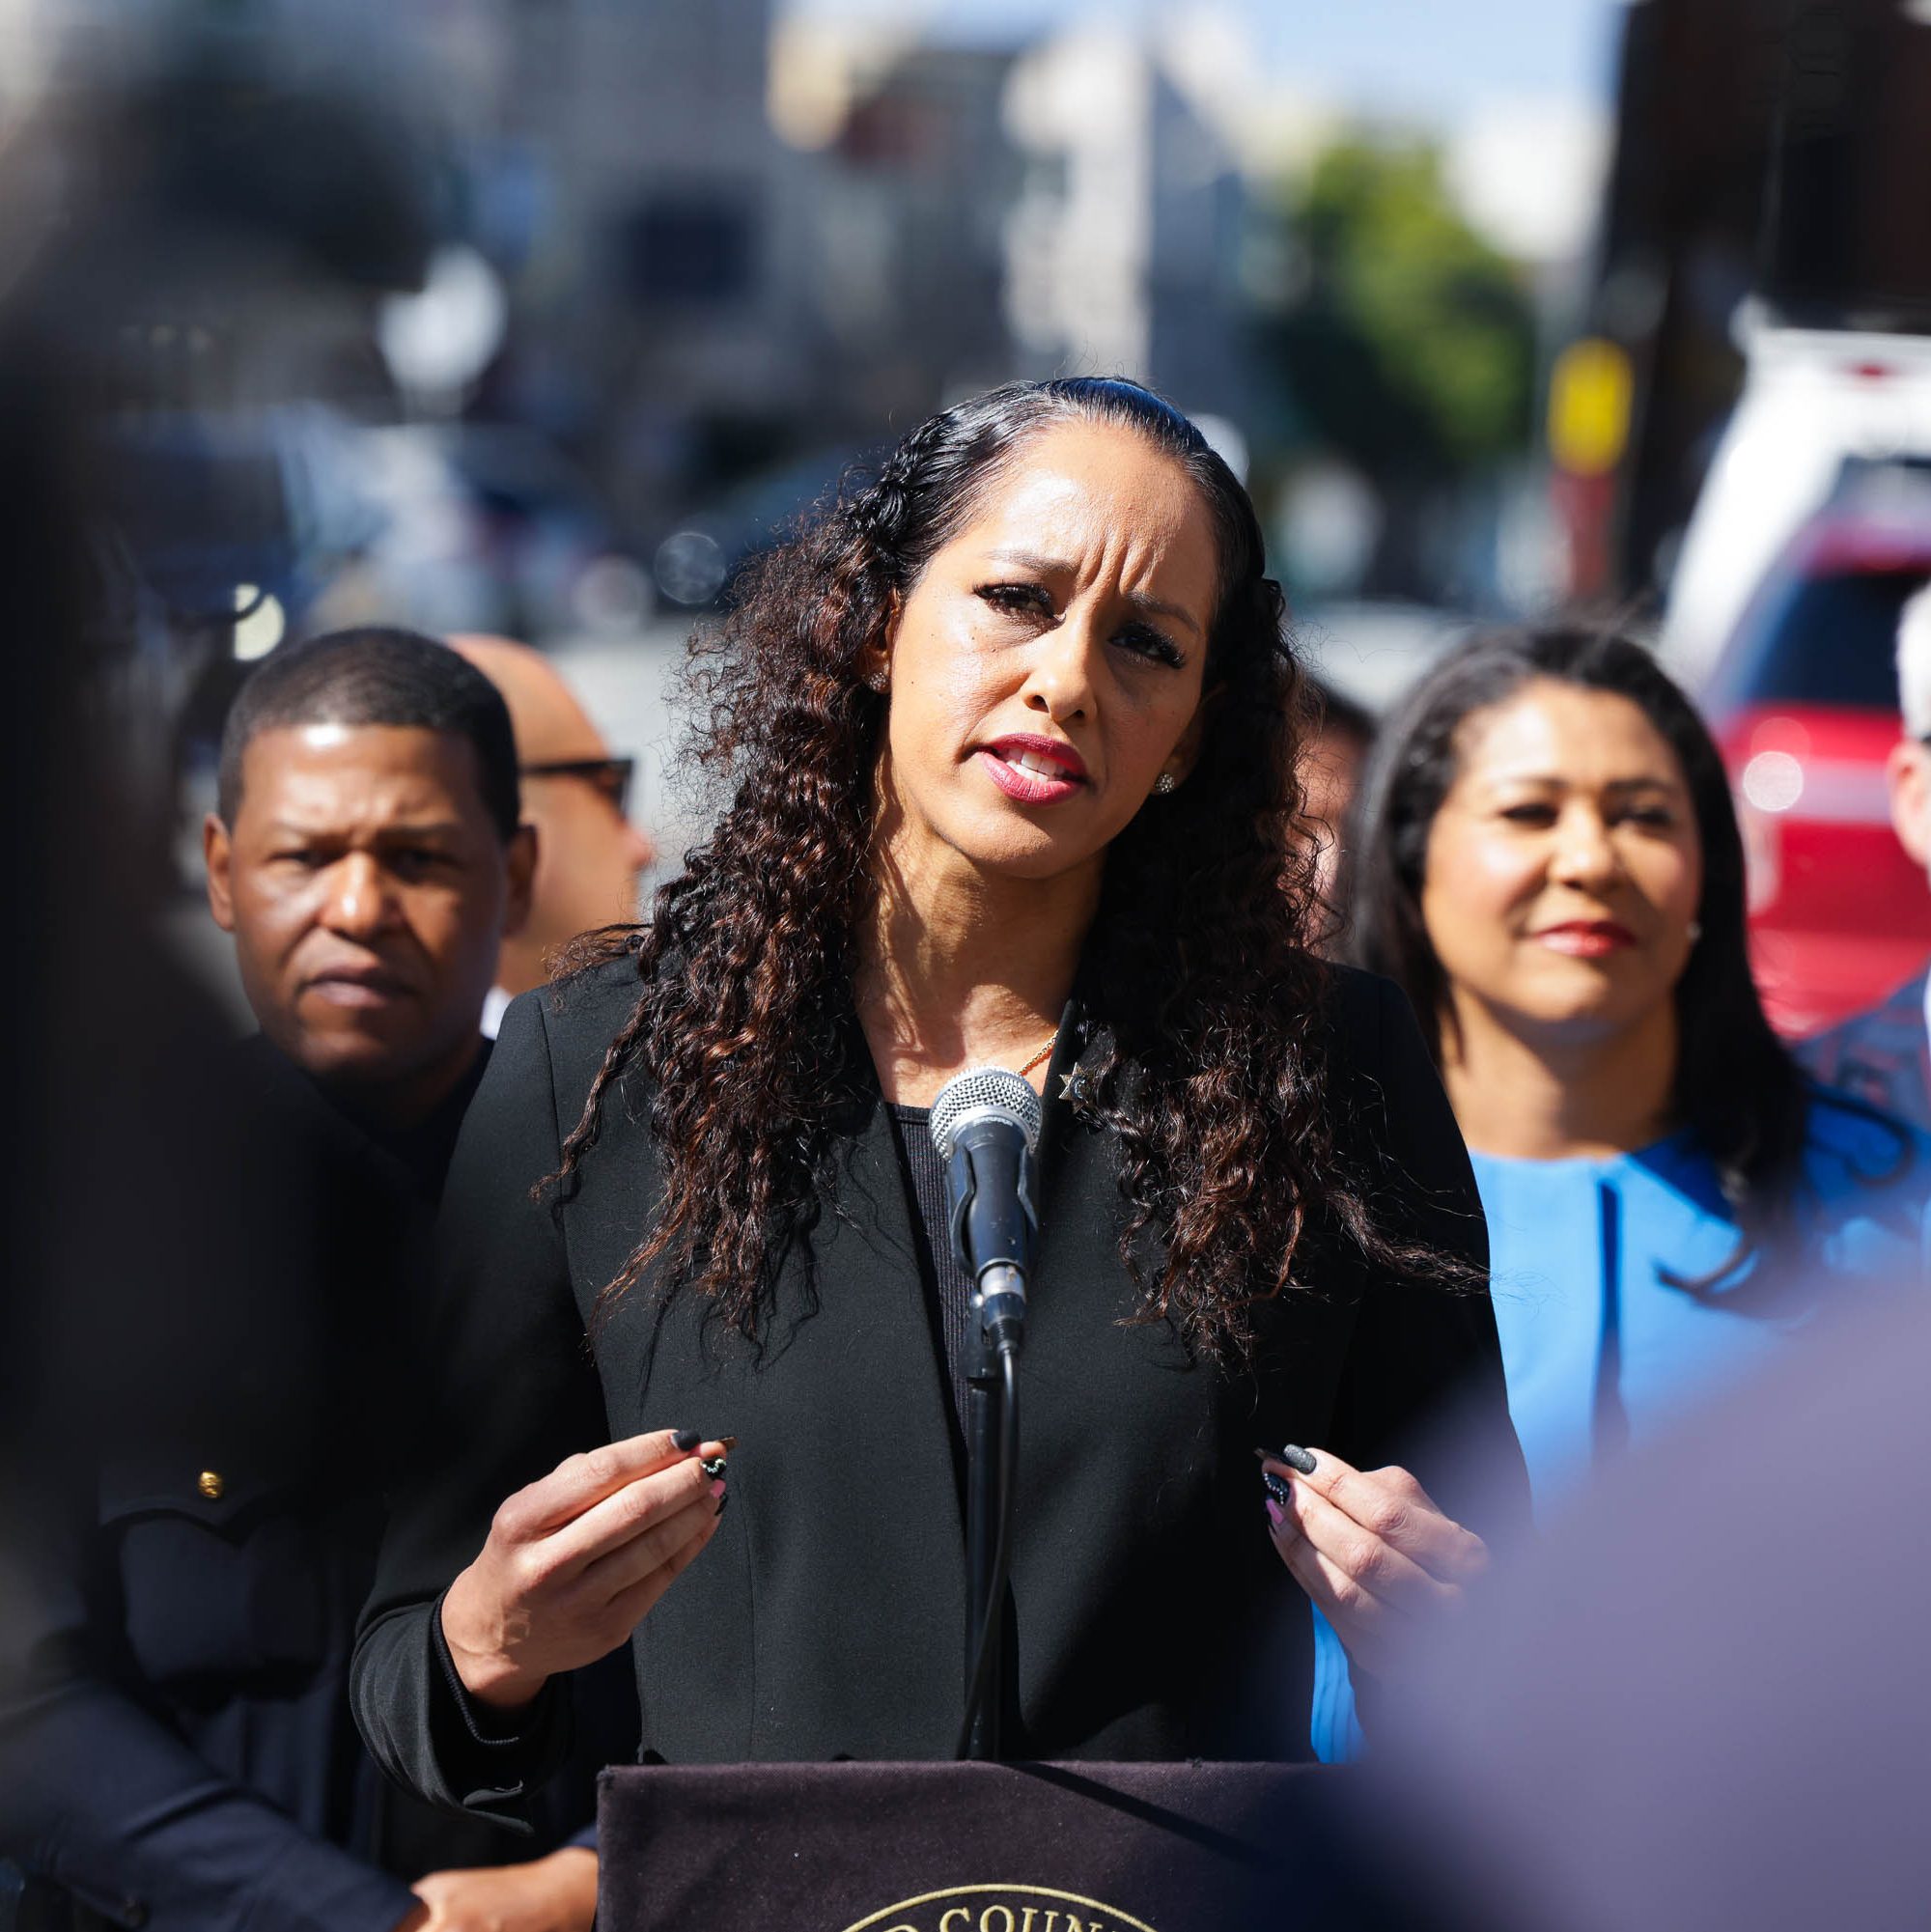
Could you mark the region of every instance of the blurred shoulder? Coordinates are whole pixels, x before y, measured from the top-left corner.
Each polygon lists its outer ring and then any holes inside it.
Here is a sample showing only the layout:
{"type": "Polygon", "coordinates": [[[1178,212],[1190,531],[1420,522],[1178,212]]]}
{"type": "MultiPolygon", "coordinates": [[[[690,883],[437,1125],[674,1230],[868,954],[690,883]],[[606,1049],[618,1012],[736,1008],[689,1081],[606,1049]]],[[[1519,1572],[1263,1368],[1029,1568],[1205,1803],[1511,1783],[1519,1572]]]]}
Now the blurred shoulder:
{"type": "Polygon", "coordinates": [[[1927,1257],[1931,1257],[1931,1140],[1908,1123],[1837,1094],[1814,1089],[1805,1122],[1804,1181],[1808,1202],[1809,1251],[1824,1274],[1921,1287],[1927,1284],[1927,1257]]]}
{"type": "Polygon", "coordinates": [[[1793,1050],[1800,1063],[1820,1084],[1843,1090],[1921,1129],[1931,1126],[1931,1040],[1926,1023],[1926,976],[1921,973],[1876,1005],[1800,1044],[1793,1050]]]}
{"type": "Polygon", "coordinates": [[[1829,1197],[1856,1188],[1890,1187],[1922,1197],[1931,1194],[1931,1139],[1907,1121],[1848,1095],[1813,1088],[1805,1117],[1805,1174],[1812,1187],[1829,1197]]]}

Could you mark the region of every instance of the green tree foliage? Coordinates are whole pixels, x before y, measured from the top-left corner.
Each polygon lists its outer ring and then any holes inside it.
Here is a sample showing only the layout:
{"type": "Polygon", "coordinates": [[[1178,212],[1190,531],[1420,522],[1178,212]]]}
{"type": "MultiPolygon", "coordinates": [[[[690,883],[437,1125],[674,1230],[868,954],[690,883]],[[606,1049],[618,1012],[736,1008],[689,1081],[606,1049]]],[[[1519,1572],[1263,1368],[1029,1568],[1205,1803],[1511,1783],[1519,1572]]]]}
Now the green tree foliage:
{"type": "Polygon", "coordinates": [[[1313,436],[1380,477],[1439,477],[1477,470],[1520,450],[1529,433],[1534,365],[1533,321],[1527,297],[1510,265],[1483,241],[1457,212],[1442,186],[1439,155],[1431,146],[1353,137],[1324,153],[1290,210],[1291,226],[1303,267],[1300,295],[1280,319],[1282,374],[1313,436]]]}

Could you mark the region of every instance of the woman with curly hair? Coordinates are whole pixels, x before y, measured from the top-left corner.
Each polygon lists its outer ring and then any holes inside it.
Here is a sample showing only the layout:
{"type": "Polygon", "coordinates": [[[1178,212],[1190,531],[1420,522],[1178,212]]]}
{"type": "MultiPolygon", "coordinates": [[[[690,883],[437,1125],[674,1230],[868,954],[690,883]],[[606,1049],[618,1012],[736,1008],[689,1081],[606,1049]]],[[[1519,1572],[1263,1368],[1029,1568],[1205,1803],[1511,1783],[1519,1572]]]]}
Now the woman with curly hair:
{"type": "Polygon", "coordinates": [[[1485,1551],[1411,1472],[1417,1434],[1457,1399],[1470,1442],[1513,1459],[1469,1164],[1411,1015],[1391,987],[1318,964],[1300,943],[1314,895],[1292,771],[1297,678],[1247,496],[1186,418],[1136,385],[1094,378],[1009,386],[953,407],[910,434],[875,478],[757,568],[700,670],[704,751],[729,803],[638,934],[607,936],[559,987],[514,1003],[459,1151],[446,1197],[449,1413],[465,1424],[448,1465],[402,1498],[356,1658],[357,1718],[391,1771],[437,1800],[513,1814],[557,1748],[550,1679],[631,1639],[648,1758],[675,1761],[946,1756],[960,1722],[966,1588],[960,1412],[968,1285],[952,1256],[923,1111],[949,1077],[979,1063],[1013,1067],[1044,1093],[1040,1208],[1002,1700],[1005,1749],[1027,1757],[1305,1757],[1312,1622],[1282,1563],[1372,1672],[1399,1632],[1457,1599],[1485,1551]]]}

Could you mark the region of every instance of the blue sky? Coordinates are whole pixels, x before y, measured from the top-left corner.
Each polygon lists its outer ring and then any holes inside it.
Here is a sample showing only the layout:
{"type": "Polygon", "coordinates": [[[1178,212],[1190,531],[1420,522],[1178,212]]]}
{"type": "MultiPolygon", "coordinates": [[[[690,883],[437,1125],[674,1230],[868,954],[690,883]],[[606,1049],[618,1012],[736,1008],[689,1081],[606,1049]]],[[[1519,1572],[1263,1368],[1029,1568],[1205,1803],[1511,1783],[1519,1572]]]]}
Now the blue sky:
{"type": "MultiPolygon", "coordinates": [[[[1263,56],[1282,77],[1355,109],[1454,120],[1480,102],[1526,97],[1607,103],[1612,88],[1614,50],[1621,0],[1230,0],[1263,56]]],[[[780,0],[795,12],[923,20],[932,35],[949,40],[993,41],[1021,38],[1049,26],[1097,14],[1147,18],[1159,11],[1153,0],[1103,8],[1085,0],[780,0]]]]}

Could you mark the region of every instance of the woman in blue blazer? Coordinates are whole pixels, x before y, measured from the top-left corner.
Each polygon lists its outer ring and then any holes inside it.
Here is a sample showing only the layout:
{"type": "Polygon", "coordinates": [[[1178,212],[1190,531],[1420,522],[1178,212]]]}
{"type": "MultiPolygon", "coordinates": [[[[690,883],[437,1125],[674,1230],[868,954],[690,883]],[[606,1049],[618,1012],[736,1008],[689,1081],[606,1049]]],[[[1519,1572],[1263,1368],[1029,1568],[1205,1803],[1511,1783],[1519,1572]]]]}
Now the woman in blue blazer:
{"type": "MultiPolygon", "coordinates": [[[[1477,637],[1434,667],[1386,726],[1362,796],[1354,935],[1357,957],[1410,993],[1469,1149],[1490,1229],[1493,1291],[1512,1414],[1528,1463],[1537,1514],[1545,1517],[1605,1457],[1681,1419],[1699,1402],[1796,1342],[1814,1320],[1854,1298],[1917,1281],[1929,1162],[1911,1130],[1854,1100],[1810,1085],[1764,1019],[1749,969],[1743,851],[1721,756],[1691,704],[1641,647],[1617,635],[1559,629],[1477,637]]],[[[1330,1757],[1348,1747],[1336,1650],[1325,1648],[1316,1739],[1330,1757]]]]}

